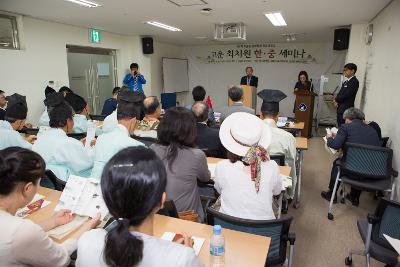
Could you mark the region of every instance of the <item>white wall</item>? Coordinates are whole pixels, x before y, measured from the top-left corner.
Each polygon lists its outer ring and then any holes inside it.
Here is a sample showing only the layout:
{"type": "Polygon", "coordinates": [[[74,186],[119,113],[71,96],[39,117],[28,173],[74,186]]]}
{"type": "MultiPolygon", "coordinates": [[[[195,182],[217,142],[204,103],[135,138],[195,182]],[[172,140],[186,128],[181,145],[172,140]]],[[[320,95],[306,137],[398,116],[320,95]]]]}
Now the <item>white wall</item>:
{"type": "MultiPolygon", "coordinates": [[[[221,107],[227,105],[227,89],[229,85],[240,83],[240,78],[245,75],[245,67],[249,65],[254,67],[254,75],[258,76],[259,80],[258,91],[265,89],[281,89],[288,97],[281,102],[280,110],[283,115],[289,116],[293,116],[293,105],[295,97],[293,93],[293,89],[297,79],[298,73],[302,70],[306,70],[311,78],[315,81],[320,78],[321,74],[335,72],[342,70],[345,57],[345,52],[337,52],[332,50],[332,43],[317,43],[312,45],[321,53],[325,55],[325,60],[322,64],[310,63],[312,64],[289,63],[229,63],[211,64],[201,63],[197,58],[197,56],[206,54],[214,48],[219,46],[193,46],[184,48],[184,54],[189,60],[189,78],[190,88],[199,85],[203,85],[211,97],[216,110],[221,107]]],[[[258,98],[257,110],[260,109],[261,100],[258,98]]],[[[192,102],[191,95],[187,93],[187,100],[192,102]]]]}
{"type": "Polygon", "coordinates": [[[0,88],[8,94],[16,92],[27,96],[28,105],[29,109],[28,118],[35,125],[44,107],[42,101],[44,98],[44,88],[47,81],[53,80],[60,86],[69,84],[68,75],[66,45],[75,45],[108,48],[117,50],[118,83],[120,86],[125,73],[129,68],[130,62],[138,62],[141,68],[141,72],[147,77],[148,83],[144,88],[146,94],[151,94],[151,75],[156,76],[161,74],[151,70],[151,64],[150,59],[146,58],[142,53],[141,39],[137,36],[125,36],[104,32],[101,33],[101,44],[95,45],[88,42],[88,29],[82,28],[39,20],[27,17],[22,17],[23,46],[23,50],[14,50],[0,49],[0,71],[1,75],[0,84],[0,88]]]}
{"type": "MultiPolygon", "coordinates": [[[[367,88],[365,98],[365,102],[364,111],[368,120],[376,121],[381,127],[383,136],[389,136],[392,141],[392,147],[394,151],[394,168],[400,170],[400,119],[399,115],[400,109],[399,103],[400,99],[399,81],[400,69],[400,54],[399,50],[400,44],[400,0],[396,0],[372,21],[374,29],[374,34],[372,43],[368,46],[365,62],[369,62],[368,71],[368,77],[366,81],[367,88]]],[[[352,58],[357,49],[349,50],[348,58],[352,58]]],[[[358,40],[351,39],[352,42],[361,44],[363,40],[360,35],[358,40]]],[[[398,181],[397,192],[398,199],[400,199],[400,184],[398,181]]]]}

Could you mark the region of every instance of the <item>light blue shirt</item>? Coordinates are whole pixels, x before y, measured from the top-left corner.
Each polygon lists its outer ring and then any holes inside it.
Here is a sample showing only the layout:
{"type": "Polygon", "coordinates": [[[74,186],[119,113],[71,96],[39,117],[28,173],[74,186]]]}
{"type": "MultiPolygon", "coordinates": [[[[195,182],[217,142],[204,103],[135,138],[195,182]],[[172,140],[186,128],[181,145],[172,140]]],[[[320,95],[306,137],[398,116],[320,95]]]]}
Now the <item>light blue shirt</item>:
{"type": "Polygon", "coordinates": [[[23,138],[20,133],[14,130],[11,125],[8,121],[0,120],[0,150],[10,147],[15,146],[24,148],[28,149],[32,149],[32,145],[23,138]]]}
{"type": "Polygon", "coordinates": [[[117,125],[111,132],[105,133],[98,137],[96,142],[95,151],[95,159],[93,168],[90,177],[100,179],[102,174],[103,169],[106,163],[117,153],[121,150],[128,147],[135,146],[144,146],[144,144],[130,137],[129,133],[126,127],[118,123],[117,125]]]}
{"type": "Polygon", "coordinates": [[[62,129],[52,128],[38,135],[38,138],[31,149],[42,156],[46,164],[46,168],[51,170],[61,180],[67,181],[70,175],[75,175],[83,177],[89,177],[94,160],[94,149],[85,147],[81,142],[73,138],[68,137],[62,129]]]}
{"type": "Polygon", "coordinates": [[[46,108],[40,117],[40,118],[38,122],[38,127],[42,126],[46,126],[49,127],[49,121],[50,121],[48,113],[47,108],[46,108]]]}
{"type": "MultiPolygon", "coordinates": [[[[72,130],[73,133],[86,133],[88,128],[88,126],[91,122],[90,123],[85,115],[77,114],[75,114],[73,118],[74,124],[74,126],[72,130]]],[[[96,136],[98,136],[102,134],[102,130],[96,126],[96,136]]]]}
{"type": "Polygon", "coordinates": [[[118,125],[117,114],[117,110],[114,111],[114,112],[109,115],[104,119],[102,129],[103,133],[110,132],[118,125]]]}

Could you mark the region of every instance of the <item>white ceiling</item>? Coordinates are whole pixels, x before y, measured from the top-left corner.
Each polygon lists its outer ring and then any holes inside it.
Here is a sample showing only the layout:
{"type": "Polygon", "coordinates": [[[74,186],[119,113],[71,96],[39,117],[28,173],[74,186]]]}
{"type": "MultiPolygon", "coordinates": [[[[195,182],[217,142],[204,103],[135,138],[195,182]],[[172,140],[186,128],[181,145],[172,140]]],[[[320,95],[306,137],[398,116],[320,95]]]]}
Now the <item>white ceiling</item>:
{"type": "Polygon", "coordinates": [[[333,29],[340,26],[368,22],[391,0],[244,0],[204,0],[209,4],[180,7],[170,2],[188,3],[201,2],[200,0],[149,0],[145,1],[131,0],[91,0],[104,6],[97,8],[87,8],[62,0],[0,0],[0,10],[31,16],[37,18],[78,26],[98,28],[110,32],[128,35],[142,35],[151,36],[160,41],[180,45],[192,45],[210,43],[210,40],[201,40],[194,37],[199,36],[213,39],[214,23],[227,22],[244,22],[247,26],[247,42],[280,42],[286,40],[280,35],[286,33],[306,33],[297,38],[297,42],[308,42],[329,41],[333,39],[333,29]],[[273,27],[263,14],[272,11],[281,11],[288,25],[287,27],[273,27]],[[155,20],[182,29],[182,32],[170,32],[142,23],[150,20],[155,20]],[[212,14],[207,16],[200,13],[201,9],[206,7],[213,8],[212,14]]]}

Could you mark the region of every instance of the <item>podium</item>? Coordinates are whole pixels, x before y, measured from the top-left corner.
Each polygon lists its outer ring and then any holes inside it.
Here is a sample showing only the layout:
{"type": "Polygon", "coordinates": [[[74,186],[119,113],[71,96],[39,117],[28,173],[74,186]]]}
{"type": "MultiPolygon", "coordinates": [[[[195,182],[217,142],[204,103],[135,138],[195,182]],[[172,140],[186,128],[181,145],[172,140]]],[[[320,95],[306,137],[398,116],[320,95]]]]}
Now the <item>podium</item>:
{"type": "MultiPolygon", "coordinates": [[[[241,87],[243,90],[243,105],[245,106],[253,109],[256,110],[257,98],[257,92],[256,88],[251,86],[245,85],[241,85],[241,87]]],[[[234,103],[232,102],[228,95],[228,106],[230,106],[234,103]]]]}
{"type": "Polygon", "coordinates": [[[300,90],[296,92],[295,93],[296,97],[295,104],[295,119],[299,122],[304,122],[304,128],[301,132],[301,136],[304,137],[310,138],[311,136],[312,125],[313,121],[314,105],[314,101],[315,95],[314,93],[307,90],[300,90]]]}

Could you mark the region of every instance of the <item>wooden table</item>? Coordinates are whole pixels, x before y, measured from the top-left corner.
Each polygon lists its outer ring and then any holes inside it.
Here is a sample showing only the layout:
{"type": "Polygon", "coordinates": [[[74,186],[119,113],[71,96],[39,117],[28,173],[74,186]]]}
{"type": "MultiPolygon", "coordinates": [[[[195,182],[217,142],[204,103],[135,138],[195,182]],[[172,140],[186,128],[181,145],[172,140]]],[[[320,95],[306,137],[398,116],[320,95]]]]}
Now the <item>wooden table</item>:
{"type": "MultiPolygon", "coordinates": [[[[271,240],[269,237],[260,236],[226,229],[223,229],[222,233],[224,234],[226,247],[225,262],[225,266],[252,266],[256,267],[260,266],[264,266],[267,256],[271,240]]],[[[202,237],[206,239],[200,252],[199,257],[205,266],[209,266],[210,257],[209,250],[209,239],[212,233],[212,226],[177,219],[160,215],[155,215],[154,226],[154,235],[160,237],[162,236],[164,232],[185,232],[193,236],[202,237]]],[[[37,193],[44,195],[48,201],[52,201],[49,205],[28,216],[27,218],[37,223],[51,216],[62,192],[40,187],[37,193]]],[[[61,242],[68,238],[68,235],[65,239],[60,241],[61,242]]]]}
{"type": "Polygon", "coordinates": [[[298,173],[297,177],[297,181],[295,191],[295,198],[293,202],[293,206],[294,208],[298,208],[300,204],[301,191],[302,175],[303,155],[304,157],[303,152],[308,149],[308,139],[304,137],[296,137],[296,148],[297,152],[296,161],[297,173],[298,173]]]}
{"type": "MultiPolygon", "coordinates": [[[[286,176],[290,176],[290,174],[291,168],[288,166],[279,166],[279,169],[281,174],[286,176]]],[[[207,157],[207,158],[207,163],[211,164],[215,164],[224,159],[221,158],[209,157],[207,157]]]]}
{"type": "Polygon", "coordinates": [[[296,122],[291,126],[285,126],[279,127],[279,128],[290,131],[291,130],[296,132],[296,136],[298,136],[300,132],[304,129],[305,125],[305,123],[303,122],[296,122]]]}

